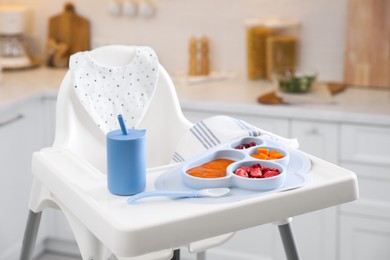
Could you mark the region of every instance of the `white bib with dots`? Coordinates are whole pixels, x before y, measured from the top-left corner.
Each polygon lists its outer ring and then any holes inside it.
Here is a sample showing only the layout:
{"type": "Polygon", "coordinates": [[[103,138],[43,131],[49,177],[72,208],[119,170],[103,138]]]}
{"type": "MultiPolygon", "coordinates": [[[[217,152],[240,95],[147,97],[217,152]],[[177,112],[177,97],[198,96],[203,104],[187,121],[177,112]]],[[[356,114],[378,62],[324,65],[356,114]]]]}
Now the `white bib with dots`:
{"type": "Polygon", "coordinates": [[[73,88],[82,105],[102,131],[106,134],[110,131],[115,130],[120,128],[117,118],[118,114],[122,114],[128,128],[135,128],[139,124],[147,110],[153,95],[155,91],[158,80],[158,69],[159,63],[155,53],[150,47],[136,47],[136,54],[132,61],[127,65],[118,67],[106,67],[96,64],[90,57],[88,51],[78,52],[70,57],[70,68],[72,76],[73,88]]]}

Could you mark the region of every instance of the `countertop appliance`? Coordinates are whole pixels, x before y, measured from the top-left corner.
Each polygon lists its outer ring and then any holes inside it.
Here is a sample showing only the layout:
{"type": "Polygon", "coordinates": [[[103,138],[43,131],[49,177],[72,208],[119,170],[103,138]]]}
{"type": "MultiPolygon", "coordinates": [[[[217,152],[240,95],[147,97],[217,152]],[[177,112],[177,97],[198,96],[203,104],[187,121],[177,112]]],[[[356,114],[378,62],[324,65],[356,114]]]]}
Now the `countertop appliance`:
{"type": "Polygon", "coordinates": [[[25,26],[26,22],[27,8],[23,6],[5,5],[0,6],[0,66],[5,70],[29,68],[37,64],[36,58],[32,55],[32,39],[25,34],[25,26]]]}

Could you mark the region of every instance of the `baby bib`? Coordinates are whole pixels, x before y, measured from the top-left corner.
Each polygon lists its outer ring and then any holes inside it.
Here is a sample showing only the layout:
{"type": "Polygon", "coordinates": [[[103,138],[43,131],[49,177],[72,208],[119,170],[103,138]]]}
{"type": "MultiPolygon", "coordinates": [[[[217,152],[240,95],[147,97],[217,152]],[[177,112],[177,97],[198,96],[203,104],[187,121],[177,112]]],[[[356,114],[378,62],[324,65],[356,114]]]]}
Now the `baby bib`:
{"type": "Polygon", "coordinates": [[[71,56],[69,66],[72,76],[73,88],[77,97],[82,105],[100,129],[106,134],[110,131],[120,128],[117,118],[118,114],[122,114],[128,128],[136,128],[142,119],[146,112],[150,103],[156,88],[158,80],[158,69],[159,63],[156,54],[151,48],[142,46],[137,46],[135,55],[132,61],[128,64],[124,66],[112,67],[106,67],[98,64],[91,59],[89,51],[79,52],[71,56]]]}

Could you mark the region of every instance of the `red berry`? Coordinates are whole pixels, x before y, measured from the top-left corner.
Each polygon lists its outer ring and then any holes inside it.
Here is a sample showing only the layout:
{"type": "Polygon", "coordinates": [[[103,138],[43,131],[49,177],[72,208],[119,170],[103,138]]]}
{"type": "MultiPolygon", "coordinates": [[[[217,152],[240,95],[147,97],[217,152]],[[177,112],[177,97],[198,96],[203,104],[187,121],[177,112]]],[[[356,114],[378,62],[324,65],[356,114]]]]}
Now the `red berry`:
{"type": "Polygon", "coordinates": [[[249,177],[248,172],[241,168],[238,168],[234,173],[239,176],[247,178],[249,177]]]}
{"type": "Polygon", "coordinates": [[[252,142],[249,143],[249,146],[252,147],[258,145],[256,143],[252,141],[252,142]]]}
{"type": "Polygon", "coordinates": [[[254,164],[250,167],[253,168],[260,168],[261,170],[262,166],[258,163],[254,164]]]}
{"type": "Polygon", "coordinates": [[[253,146],[254,146],[258,145],[256,143],[252,141],[252,142],[247,143],[243,143],[239,145],[236,146],[235,149],[245,149],[249,148],[253,146]]]}
{"type": "Polygon", "coordinates": [[[249,173],[250,169],[248,166],[241,166],[240,169],[242,169],[249,173]]]}
{"type": "Polygon", "coordinates": [[[249,173],[250,177],[255,178],[262,178],[263,176],[261,169],[258,167],[254,168],[251,168],[249,173]]]}
{"type": "Polygon", "coordinates": [[[271,171],[266,171],[268,172],[264,173],[264,178],[266,178],[276,176],[280,174],[279,170],[275,171],[269,170],[271,171]]]}
{"type": "Polygon", "coordinates": [[[267,167],[263,167],[262,170],[263,173],[265,173],[271,170],[271,169],[267,167]]]}

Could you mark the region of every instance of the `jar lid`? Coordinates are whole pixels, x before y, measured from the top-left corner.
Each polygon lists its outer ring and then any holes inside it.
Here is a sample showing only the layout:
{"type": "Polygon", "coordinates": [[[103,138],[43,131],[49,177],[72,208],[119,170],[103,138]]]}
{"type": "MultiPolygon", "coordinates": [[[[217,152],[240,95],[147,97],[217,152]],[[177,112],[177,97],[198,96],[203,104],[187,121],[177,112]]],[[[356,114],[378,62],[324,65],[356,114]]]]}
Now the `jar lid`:
{"type": "Polygon", "coordinates": [[[249,27],[259,26],[263,26],[269,28],[280,29],[284,29],[296,27],[300,25],[300,22],[296,20],[288,19],[266,18],[268,19],[251,18],[246,20],[245,21],[245,25],[249,27]]]}

